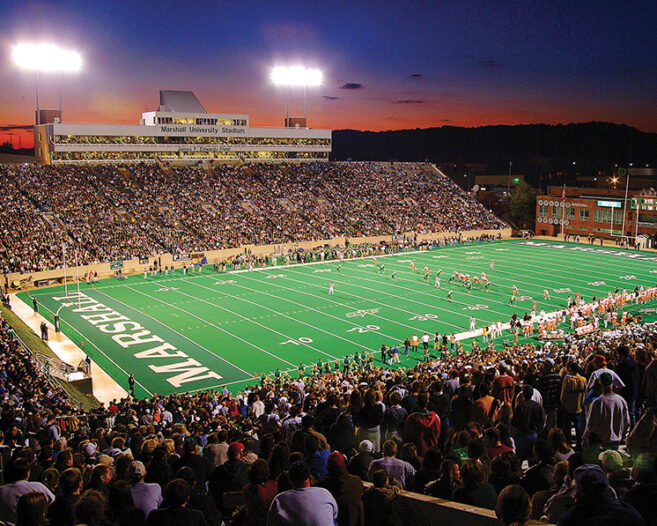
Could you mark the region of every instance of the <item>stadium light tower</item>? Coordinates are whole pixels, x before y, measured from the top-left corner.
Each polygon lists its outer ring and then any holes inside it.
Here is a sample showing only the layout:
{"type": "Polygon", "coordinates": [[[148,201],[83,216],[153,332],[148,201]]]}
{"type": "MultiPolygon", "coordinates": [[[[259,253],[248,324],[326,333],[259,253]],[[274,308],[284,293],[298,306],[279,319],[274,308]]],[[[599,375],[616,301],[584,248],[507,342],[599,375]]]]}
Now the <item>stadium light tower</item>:
{"type": "Polygon", "coordinates": [[[53,44],[26,44],[24,43],[15,45],[12,51],[13,60],[18,67],[25,70],[35,71],[36,102],[36,124],[40,125],[39,104],[39,72],[58,72],[59,96],[59,102],[60,120],[62,113],[61,90],[61,72],[79,72],[82,66],[82,56],[76,51],[62,49],[53,44]]]}
{"type": "Polygon", "coordinates": [[[287,90],[286,99],[286,126],[289,122],[289,95],[290,87],[301,86],[304,88],[304,120],[307,120],[307,87],[316,87],[321,85],[323,78],[322,72],[316,69],[310,69],[302,66],[282,67],[281,66],[272,68],[271,79],[274,85],[282,86],[286,86],[287,90]]]}

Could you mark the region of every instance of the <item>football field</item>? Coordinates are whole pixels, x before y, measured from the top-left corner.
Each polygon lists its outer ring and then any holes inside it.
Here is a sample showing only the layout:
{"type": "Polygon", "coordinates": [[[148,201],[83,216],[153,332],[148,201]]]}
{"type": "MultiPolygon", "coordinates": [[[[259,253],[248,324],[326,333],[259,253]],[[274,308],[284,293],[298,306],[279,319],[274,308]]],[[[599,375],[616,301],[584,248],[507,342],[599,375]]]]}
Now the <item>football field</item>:
{"type": "MultiPolygon", "coordinates": [[[[68,285],[68,300],[62,286],[32,291],[47,319],[59,311],[63,332],[120,384],[127,389],[127,374],[135,373],[137,396],[228,387],[236,391],[257,374],[270,373],[277,370],[295,372],[302,361],[305,365],[336,360],[362,351],[374,352],[375,364],[380,366],[380,345],[401,344],[407,336],[448,332],[464,339],[464,348],[469,351],[472,338],[467,335],[470,316],[475,316],[477,329],[498,319],[506,323],[515,311],[519,316],[531,311],[533,302],[549,313],[565,307],[568,297],[580,293],[585,299],[606,294],[617,287],[631,291],[637,285],[654,285],[657,281],[657,258],[651,253],[551,242],[517,240],[458,246],[378,257],[379,264],[386,265],[383,273],[372,257],[215,274],[210,266],[184,277],[180,268],[175,276],[147,277],[134,275],[125,280],[107,279],[94,284],[81,283],[78,297],[75,285],[68,285]],[[475,276],[487,273],[491,290],[485,291],[475,284],[470,293],[463,285],[447,282],[455,270],[475,276]],[[515,306],[508,302],[515,284],[520,291],[515,306]],[[441,288],[435,287],[435,275],[441,270],[441,288]],[[430,268],[430,279],[424,280],[424,266],[430,268]],[[329,284],[334,283],[335,295],[328,295],[329,284]],[[550,299],[544,299],[544,289],[549,290],[550,299]]],[[[421,352],[401,360],[403,366],[412,366],[422,359],[421,352]]],[[[31,306],[27,292],[18,296],[31,306]]],[[[635,311],[647,306],[630,306],[635,311]]],[[[495,342],[501,347],[502,337],[495,342]]]]}

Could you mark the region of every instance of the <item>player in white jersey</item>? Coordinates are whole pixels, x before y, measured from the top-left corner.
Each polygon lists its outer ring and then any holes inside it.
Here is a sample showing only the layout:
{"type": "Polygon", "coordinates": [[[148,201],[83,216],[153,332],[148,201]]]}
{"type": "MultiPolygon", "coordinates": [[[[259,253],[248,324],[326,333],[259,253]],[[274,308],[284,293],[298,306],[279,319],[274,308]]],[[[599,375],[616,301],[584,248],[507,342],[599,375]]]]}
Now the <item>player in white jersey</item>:
{"type": "Polygon", "coordinates": [[[494,270],[494,262],[495,261],[491,260],[489,266],[489,270],[492,271],[494,270]]]}
{"type": "Polygon", "coordinates": [[[434,286],[440,289],[441,287],[441,283],[440,278],[441,277],[437,276],[435,278],[434,286]]]}
{"type": "Polygon", "coordinates": [[[550,300],[550,295],[548,290],[546,289],[544,289],[544,299],[546,300],[550,300]]]}
{"type": "Polygon", "coordinates": [[[329,296],[334,295],[334,284],[332,281],[329,286],[328,293],[329,296]]]}
{"type": "Polygon", "coordinates": [[[471,331],[475,330],[476,324],[476,320],[474,316],[471,316],[470,318],[469,327],[471,331]]]}

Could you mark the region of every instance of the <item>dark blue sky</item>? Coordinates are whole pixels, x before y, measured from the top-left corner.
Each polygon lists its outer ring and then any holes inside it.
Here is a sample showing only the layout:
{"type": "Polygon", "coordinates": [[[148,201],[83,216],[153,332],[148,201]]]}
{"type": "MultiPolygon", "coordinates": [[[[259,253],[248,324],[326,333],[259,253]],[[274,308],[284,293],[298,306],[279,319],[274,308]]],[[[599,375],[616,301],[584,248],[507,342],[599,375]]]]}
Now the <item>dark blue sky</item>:
{"type": "MultiPolygon", "coordinates": [[[[555,123],[600,120],[629,124],[646,131],[657,131],[657,1],[621,1],[488,1],[322,2],[260,1],[184,2],[152,1],[114,2],[71,0],[64,2],[0,2],[0,40],[4,49],[0,68],[0,125],[30,123],[34,104],[34,76],[16,69],[9,57],[13,43],[51,41],[80,50],[86,62],[82,73],[63,79],[65,121],[137,122],[142,111],[156,109],[158,89],[192,89],[210,112],[249,113],[254,125],[282,125],[285,101],[284,90],[272,86],[268,78],[271,66],[301,63],[323,69],[325,76],[323,87],[309,91],[309,123],[314,127],[384,130],[449,124],[468,126],[541,122],[555,123]]],[[[42,76],[42,106],[57,107],[56,79],[42,76]]],[[[292,90],[292,114],[302,113],[302,93],[292,90]]]]}

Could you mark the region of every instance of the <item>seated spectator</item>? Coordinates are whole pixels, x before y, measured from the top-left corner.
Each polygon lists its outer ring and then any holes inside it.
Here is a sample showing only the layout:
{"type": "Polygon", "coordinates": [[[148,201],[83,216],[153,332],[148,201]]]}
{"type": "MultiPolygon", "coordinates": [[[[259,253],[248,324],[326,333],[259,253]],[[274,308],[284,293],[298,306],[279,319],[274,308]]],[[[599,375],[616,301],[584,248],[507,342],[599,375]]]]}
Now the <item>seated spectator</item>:
{"type": "Polygon", "coordinates": [[[440,475],[438,479],[428,484],[425,488],[425,493],[431,496],[447,500],[451,499],[454,490],[459,487],[460,479],[460,473],[459,464],[453,460],[449,459],[446,459],[442,461],[440,469],[440,475]]]}
{"type": "Polygon", "coordinates": [[[5,470],[5,479],[6,483],[0,487],[0,520],[13,523],[16,523],[16,509],[18,501],[25,493],[39,492],[44,494],[48,503],[52,503],[55,499],[55,495],[45,486],[38,482],[29,482],[30,472],[30,465],[26,459],[19,458],[9,463],[5,470]]]}
{"type": "Polygon", "coordinates": [[[51,526],[74,526],[73,507],[80,495],[82,488],[82,474],[78,468],[69,468],[62,473],[59,482],[59,492],[55,501],[50,506],[48,512],[48,517],[51,526]]]}
{"type": "Polygon", "coordinates": [[[318,479],[327,474],[326,464],[327,465],[328,458],[331,452],[328,448],[321,448],[319,438],[314,435],[308,435],[306,438],[306,444],[305,448],[307,452],[306,462],[307,462],[311,469],[311,473],[314,479],[318,479]]]}
{"type": "Polygon", "coordinates": [[[651,458],[645,454],[637,458],[634,469],[634,477],[636,481],[633,487],[626,493],[626,501],[634,507],[643,518],[647,526],[657,526],[657,459],[651,458]]]}
{"type": "Polygon", "coordinates": [[[506,452],[513,453],[513,449],[501,442],[500,432],[497,427],[491,427],[486,429],[484,434],[486,442],[486,447],[487,453],[492,462],[497,455],[506,452]]]}
{"type": "Polygon", "coordinates": [[[127,479],[131,486],[131,493],[135,506],[143,511],[147,518],[151,511],[157,509],[160,505],[162,501],[162,493],[159,485],[152,483],[145,483],[144,480],[147,473],[144,464],[139,461],[133,461],[129,466],[127,472],[127,479]]]}
{"type": "Polygon", "coordinates": [[[267,514],[270,506],[274,498],[278,492],[278,486],[276,481],[271,479],[268,465],[266,461],[262,459],[257,459],[248,469],[247,473],[249,484],[245,485],[242,491],[246,508],[246,518],[244,524],[246,526],[265,526],[267,519],[267,514]]]}
{"type": "Polygon", "coordinates": [[[369,469],[370,465],[374,459],[373,452],[373,445],[368,439],[360,442],[357,454],[349,460],[347,467],[349,472],[365,481],[369,481],[369,469]]]}
{"type": "Polygon", "coordinates": [[[599,455],[598,459],[609,480],[610,486],[615,492],[617,497],[622,500],[626,500],[625,496],[628,490],[633,486],[634,482],[629,469],[625,469],[623,465],[623,457],[618,451],[612,450],[606,450],[599,455]]]}
{"type": "Polygon", "coordinates": [[[338,515],[337,522],[338,526],[359,526],[363,524],[364,516],[362,497],[364,491],[364,487],[362,481],[357,476],[351,475],[347,472],[345,459],[342,453],[336,451],[330,454],[327,464],[327,474],[317,482],[317,486],[327,489],[335,499],[338,505],[338,515]]]}
{"type": "Polygon", "coordinates": [[[223,513],[224,509],[223,502],[223,494],[226,492],[232,492],[241,491],[244,486],[248,484],[247,465],[242,459],[244,447],[240,442],[232,442],[228,449],[228,460],[223,464],[216,467],[211,474],[208,481],[208,487],[214,499],[216,507],[223,513]]]}
{"type": "Polygon", "coordinates": [[[392,481],[385,469],[380,469],[372,472],[372,485],[363,493],[364,526],[399,526],[403,523],[399,515],[397,505],[397,499],[401,488],[392,481]]]}
{"type": "Polygon", "coordinates": [[[548,441],[556,462],[566,460],[575,452],[569,444],[563,431],[559,428],[551,428],[548,434],[548,441]]]}
{"type": "Polygon", "coordinates": [[[329,525],[334,524],[338,516],[338,505],[329,491],[323,488],[310,486],[310,468],[305,461],[296,461],[291,464],[288,473],[293,489],[279,494],[274,498],[268,513],[267,526],[294,526],[329,525]]]}
{"type": "Polygon", "coordinates": [[[86,490],[75,503],[73,509],[74,523],[79,525],[94,526],[104,526],[106,521],[105,508],[106,502],[102,495],[98,492],[94,490],[86,490]]]}
{"type": "Polygon", "coordinates": [[[132,495],[130,484],[126,481],[120,480],[116,480],[110,485],[109,492],[108,505],[106,511],[107,519],[113,524],[120,526],[142,526],[145,524],[146,516],[143,510],[135,506],[132,495]]]}
{"type": "Polygon", "coordinates": [[[460,469],[461,481],[461,486],[455,490],[452,496],[452,500],[463,503],[484,508],[495,509],[497,502],[497,493],[492,485],[486,481],[483,468],[479,460],[465,459],[462,464],[460,469]]]}
{"type": "Polygon", "coordinates": [[[48,508],[48,502],[45,495],[41,492],[36,491],[23,494],[18,501],[16,512],[16,526],[48,526],[47,512],[48,508]]]}
{"type": "Polygon", "coordinates": [[[531,501],[532,505],[532,519],[539,520],[543,517],[545,506],[549,499],[559,491],[563,486],[565,479],[568,474],[568,461],[560,461],[554,466],[552,477],[552,482],[549,489],[537,491],[532,497],[531,501]]]}
{"type": "Polygon", "coordinates": [[[215,505],[212,497],[208,495],[205,488],[205,484],[199,484],[195,473],[192,468],[185,466],[178,471],[176,478],[182,479],[189,484],[191,491],[189,501],[187,504],[187,508],[200,511],[204,515],[206,526],[219,526],[221,519],[221,514],[215,505]]]}
{"type": "Polygon", "coordinates": [[[495,510],[498,518],[504,526],[526,526],[530,517],[532,508],[529,496],[525,490],[520,486],[516,485],[510,485],[503,489],[498,498],[495,510]]]}
{"type": "Polygon", "coordinates": [[[368,471],[368,477],[370,480],[374,472],[380,469],[385,469],[389,476],[399,482],[402,488],[412,487],[414,477],[416,472],[412,465],[407,462],[396,458],[398,447],[396,442],[389,440],[383,444],[383,458],[371,462],[368,471]]]}
{"type": "Polygon", "coordinates": [[[574,477],[577,490],[575,499],[576,504],[561,516],[557,526],[642,526],[646,523],[633,506],[614,497],[610,489],[608,479],[601,466],[587,464],[575,469],[574,477]]]}
{"type": "Polygon", "coordinates": [[[161,508],[152,511],[148,516],[146,522],[146,526],[205,526],[205,520],[202,512],[194,509],[189,509],[186,507],[190,499],[191,489],[188,483],[183,480],[178,478],[171,481],[166,486],[161,508]]]}
{"type": "Polygon", "coordinates": [[[540,439],[534,444],[532,457],[530,463],[533,465],[526,471],[521,480],[521,484],[531,497],[538,491],[549,489],[552,481],[552,476],[555,463],[552,452],[547,441],[540,439]]]}

